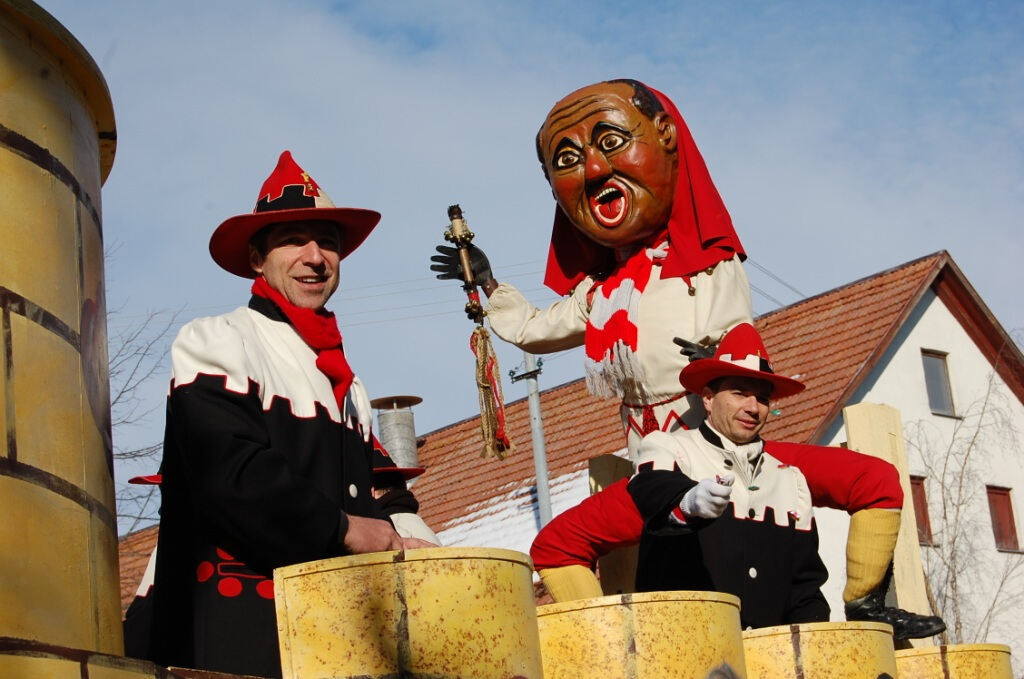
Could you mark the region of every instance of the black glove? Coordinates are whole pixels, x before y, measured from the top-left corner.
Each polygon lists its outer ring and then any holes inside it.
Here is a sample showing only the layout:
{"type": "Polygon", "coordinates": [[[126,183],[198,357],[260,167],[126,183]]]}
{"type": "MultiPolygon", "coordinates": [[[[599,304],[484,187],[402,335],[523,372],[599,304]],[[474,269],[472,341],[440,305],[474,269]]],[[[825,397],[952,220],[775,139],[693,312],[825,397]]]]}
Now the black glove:
{"type": "Polygon", "coordinates": [[[690,362],[713,357],[715,352],[713,347],[706,347],[700,344],[694,343],[684,339],[677,337],[673,339],[674,343],[681,347],[680,351],[681,355],[687,357],[690,362]]]}
{"type": "MultiPolygon", "coordinates": [[[[431,256],[431,261],[435,263],[430,266],[431,270],[437,272],[436,279],[464,281],[460,261],[458,248],[444,245],[440,245],[435,248],[439,254],[431,256]]],[[[489,262],[483,251],[471,243],[469,247],[470,262],[474,276],[473,282],[478,286],[482,286],[493,278],[489,262]]]]}

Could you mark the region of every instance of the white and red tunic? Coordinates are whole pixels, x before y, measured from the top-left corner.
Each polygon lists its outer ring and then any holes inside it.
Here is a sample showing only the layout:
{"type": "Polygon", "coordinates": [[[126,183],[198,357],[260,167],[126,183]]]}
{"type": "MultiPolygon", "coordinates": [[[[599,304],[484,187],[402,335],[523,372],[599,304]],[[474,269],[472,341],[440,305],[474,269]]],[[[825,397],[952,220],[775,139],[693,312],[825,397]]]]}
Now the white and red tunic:
{"type": "MultiPolygon", "coordinates": [[[[616,386],[623,403],[621,411],[631,458],[635,461],[636,451],[643,434],[652,429],[671,432],[685,424],[690,428],[697,426],[704,417],[703,411],[697,397],[685,397],[677,376],[688,361],[673,340],[677,337],[694,342],[717,343],[725,333],[737,324],[752,321],[749,285],[742,264],[734,256],[690,277],[661,278],[661,264],[656,260],[640,295],[636,310],[637,346],[635,354],[639,364],[643,382],[624,377],[616,386]]],[[[595,291],[603,282],[587,276],[569,295],[544,309],[535,308],[513,285],[501,283],[489,298],[486,311],[492,329],[499,337],[531,353],[544,354],[584,345],[586,328],[595,291]]]]}

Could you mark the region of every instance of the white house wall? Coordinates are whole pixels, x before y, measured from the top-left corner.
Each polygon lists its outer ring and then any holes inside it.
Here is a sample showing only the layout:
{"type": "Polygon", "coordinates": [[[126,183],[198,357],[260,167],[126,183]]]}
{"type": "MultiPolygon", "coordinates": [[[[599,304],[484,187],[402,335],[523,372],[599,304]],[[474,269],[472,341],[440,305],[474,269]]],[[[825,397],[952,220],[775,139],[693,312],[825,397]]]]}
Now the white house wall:
{"type": "MultiPolygon", "coordinates": [[[[929,476],[917,441],[930,440],[929,455],[940,458],[958,426],[962,436],[974,423],[988,392],[988,409],[998,408],[1013,427],[988,428],[979,438],[972,458],[977,476],[972,486],[976,492],[967,509],[979,548],[979,568],[972,581],[978,587],[972,605],[986,609],[995,587],[994,582],[1008,559],[1023,559],[1020,555],[996,551],[984,485],[1010,487],[1019,541],[1024,487],[1024,452],[1021,447],[1024,433],[1024,405],[1015,397],[940,299],[929,290],[871,373],[849,403],[871,402],[892,405],[900,410],[908,443],[908,458],[911,475],[929,476]],[[932,415],[928,402],[921,356],[921,349],[945,352],[955,411],[959,417],[932,415]]],[[[821,538],[821,552],[831,575],[825,593],[832,607],[834,620],[843,620],[841,592],[845,579],[845,545],[849,522],[846,514],[832,510],[816,510],[821,538]]],[[[1024,654],[1024,618],[1019,604],[998,615],[987,638],[968,641],[1012,644],[1015,665],[1021,667],[1024,654]]],[[[942,510],[934,477],[925,481],[933,534],[942,510]]],[[[846,440],[841,417],[832,423],[822,444],[835,446],[846,440]]],[[[934,548],[922,547],[923,552],[934,548]]]]}

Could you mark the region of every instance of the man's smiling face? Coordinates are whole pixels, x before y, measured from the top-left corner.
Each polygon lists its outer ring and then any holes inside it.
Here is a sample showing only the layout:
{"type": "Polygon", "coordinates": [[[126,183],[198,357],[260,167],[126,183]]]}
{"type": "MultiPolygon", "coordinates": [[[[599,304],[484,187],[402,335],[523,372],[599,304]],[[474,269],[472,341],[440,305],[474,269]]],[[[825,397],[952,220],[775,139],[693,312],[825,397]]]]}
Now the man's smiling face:
{"type": "Polygon", "coordinates": [[[665,227],[671,212],[678,169],[676,126],[666,113],[660,112],[649,118],[632,104],[633,88],[629,83],[599,83],[581,89],[565,97],[551,110],[538,136],[538,142],[546,173],[556,201],[575,226],[594,241],[607,247],[621,247],[645,241],[665,227]]]}
{"type": "Polygon", "coordinates": [[[312,309],[322,309],[337,287],[341,240],[338,226],[334,222],[314,220],[272,225],[266,235],[263,255],[255,246],[250,249],[250,263],[255,272],[264,276],[269,284],[290,302],[298,307],[312,309]]]}
{"type": "Polygon", "coordinates": [[[772,383],[765,380],[743,377],[723,377],[711,386],[703,387],[702,398],[709,423],[719,433],[737,444],[746,444],[755,440],[768,420],[770,399],[773,388],[772,383]]]}

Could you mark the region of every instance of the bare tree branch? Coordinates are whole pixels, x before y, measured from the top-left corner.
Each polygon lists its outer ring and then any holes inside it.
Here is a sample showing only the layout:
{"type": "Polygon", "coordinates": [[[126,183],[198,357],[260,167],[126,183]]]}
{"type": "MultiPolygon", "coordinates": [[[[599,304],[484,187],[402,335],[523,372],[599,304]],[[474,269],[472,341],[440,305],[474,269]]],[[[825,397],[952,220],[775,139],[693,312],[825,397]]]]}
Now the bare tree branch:
{"type": "MultiPolygon", "coordinates": [[[[153,377],[164,372],[168,345],[180,313],[180,309],[175,311],[162,311],[150,312],[139,321],[124,325],[122,330],[115,330],[121,321],[119,309],[108,313],[108,360],[111,400],[111,417],[115,460],[120,462],[150,460],[153,472],[157,472],[162,446],[162,441],[127,448],[119,442],[128,439],[127,432],[131,427],[142,423],[156,408],[145,405],[153,399],[146,399],[146,392],[153,377]]],[[[125,532],[131,532],[157,521],[158,497],[155,486],[119,483],[115,496],[120,529],[125,532]]]]}

